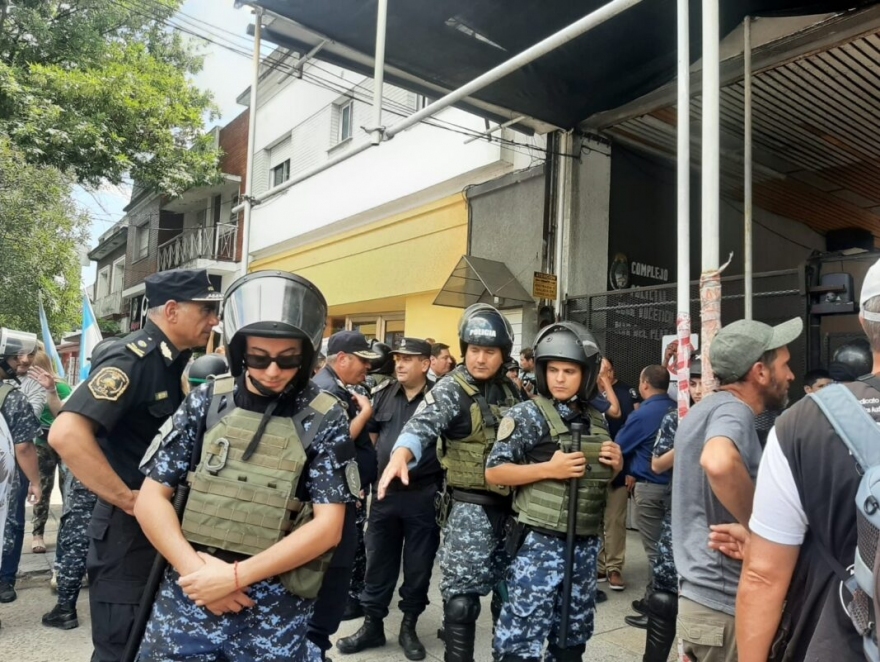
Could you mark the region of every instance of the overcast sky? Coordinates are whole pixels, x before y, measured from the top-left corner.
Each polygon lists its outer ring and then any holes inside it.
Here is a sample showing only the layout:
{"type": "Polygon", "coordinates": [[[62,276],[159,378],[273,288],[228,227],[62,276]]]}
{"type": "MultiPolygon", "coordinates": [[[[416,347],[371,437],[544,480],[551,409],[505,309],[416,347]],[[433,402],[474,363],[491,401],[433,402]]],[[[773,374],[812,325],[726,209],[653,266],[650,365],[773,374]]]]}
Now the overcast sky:
{"type": "MultiPolygon", "coordinates": [[[[250,56],[233,53],[225,47],[197,40],[203,46],[206,57],[203,70],[193,79],[198,87],[211,91],[221,114],[220,118],[206,125],[206,130],[216,125],[223,126],[236,117],[245,108],[237,104],[236,99],[250,84],[252,69],[250,56]]],[[[186,0],[179,15],[173,20],[187,29],[198,32],[239,51],[250,53],[253,47],[253,40],[247,33],[247,27],[254,21],[249,7],[234,9],[233,0],[186,0]]],[[[99,237],[124,215],[123,208],[128,204],[130,191],[127,187],[103,187],[98,191],[77,190],[75,196],[79,205],[89,213],[92,219],[89,248],[94,247],[99,237]]],[[[95,263],[82,269],[83,285],[91,285],[95,279],[95,263]]],[[[266,46],[263,50],[267,54],[272,46],[266,46]]]]}

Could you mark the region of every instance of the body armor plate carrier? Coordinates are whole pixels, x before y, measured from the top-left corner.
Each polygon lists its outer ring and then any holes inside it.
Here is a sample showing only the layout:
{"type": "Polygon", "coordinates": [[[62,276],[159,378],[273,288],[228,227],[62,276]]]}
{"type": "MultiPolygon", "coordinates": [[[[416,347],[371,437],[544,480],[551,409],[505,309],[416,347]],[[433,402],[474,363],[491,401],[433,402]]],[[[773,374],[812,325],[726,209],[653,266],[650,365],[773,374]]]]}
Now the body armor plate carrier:
{"type": "Polygon", "coordinates": [[[486,462],[496,439],[498,425],[505,412],[518,401],[505,383],[501,385],[505,393],[505,403],[501,405],[489,405],[477,387],[471,384],[461,375],[456,372],[451,375],[471,401],[470,409],[471,417],[471,433],[464,439],[441,439],[437,446],[437,453],[441,465],[446,471],[447,484],[454,488],[469,490],[487,491],[506,496],[510,495],[510,488],[488,484],[485,479],[486,462]]]}
{"type": "MultiPolygon", "coordinates": [[[[602,443],[610,440],[600,413],[590,407],[589,412],[592,435],[583,437],[581,449],[587,460],[585,476],[579,480],[577,498],[576,535],[580,537],[601,534],[608,485],[613,476],[613,468],[598,462],[602,443]]],[[[567,533],[568,511],[568,480],[544,480],[520,487],[515,492],[513,506],[518,515],[518,522],[539,530],[561,534],[567,533]]],[[[570,431],[549,399],[539,396],[532,401],[540,410],[550,428],[548,443],[539,443],[530,454],[529,460],[534,463],[548,461],[556,450],[571,451],[572,437],[570,431]]]]}
{"type": "MultiPolygon", "coordinates": [[[[312,400],[306,408],[293,417],[271,417],[255,452],[247,461],[242,458],[259,425],[263,415],[231,406],[221,414],[219,409],[227,399],[231,402],[234,380],[230,377],[216,381],[208,413],[200,462],[195,471],[188,475],[190,491],[182,522],[183,534],[189,542],[207,547],[250,556],[256,555],[278,542],[285,536],[313,519],[312,503],[298,500],[296,495],[307,461],[306,452],[326,415],[337,401],[330,394],[322,393],[312,400]],[[308,433],[303,429],[303,420],[313,416],[308,433]]],[[[333,550],[278,577],[291,594],[309,599],[317,596],[333,550]]]]}

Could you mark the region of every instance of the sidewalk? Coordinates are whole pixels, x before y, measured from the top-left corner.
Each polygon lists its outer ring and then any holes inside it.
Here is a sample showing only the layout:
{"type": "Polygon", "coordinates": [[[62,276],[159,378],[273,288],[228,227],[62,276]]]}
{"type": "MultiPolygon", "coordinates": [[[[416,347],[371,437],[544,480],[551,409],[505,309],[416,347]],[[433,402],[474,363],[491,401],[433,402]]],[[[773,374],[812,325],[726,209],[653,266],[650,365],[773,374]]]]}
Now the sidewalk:
{"type": "Polygon", "coordinates": [[[31,551],[32,535],[32,506],[27,506],[25,517],[25,538],[16,583],[16,588],[21,589],[39,586],[47,586],[51,577],[55,556],[55,548],[62,510],[61,504],[52,503],[44,534],[47,551],[42,554],[36,554],[31,551]]]}

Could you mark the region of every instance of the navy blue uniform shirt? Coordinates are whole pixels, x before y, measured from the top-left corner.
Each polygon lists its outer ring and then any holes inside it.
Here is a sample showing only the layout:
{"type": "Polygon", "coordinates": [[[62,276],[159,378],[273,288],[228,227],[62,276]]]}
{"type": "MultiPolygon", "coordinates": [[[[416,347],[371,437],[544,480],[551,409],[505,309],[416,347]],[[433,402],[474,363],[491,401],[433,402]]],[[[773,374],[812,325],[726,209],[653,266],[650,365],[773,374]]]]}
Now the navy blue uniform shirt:
{"type": "Polygon", "coordinates": [[[665,393],[650,397],[641,404],[640,408],[631,414],[615,439],[620,446],[628,467],[628,473],[638,480],[661,484],[669,484],[669,471],[661,475],[655,474],[651,469],[651,461],[654,443],[664,417],[670,410],[676,408],[676,402],[665,393]]]}

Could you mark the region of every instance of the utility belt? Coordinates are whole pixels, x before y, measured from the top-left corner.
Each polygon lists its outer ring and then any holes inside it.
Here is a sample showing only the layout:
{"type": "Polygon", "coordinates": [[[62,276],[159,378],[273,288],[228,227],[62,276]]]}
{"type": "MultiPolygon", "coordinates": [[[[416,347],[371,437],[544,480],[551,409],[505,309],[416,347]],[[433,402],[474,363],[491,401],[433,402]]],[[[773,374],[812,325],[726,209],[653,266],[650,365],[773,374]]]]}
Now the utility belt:
{"type": "Polygon", "coordinates": [[[512,499],[495,493],[460,489],[444,485],[435,498],[435,508],[437,512],[437,523],[441,528],[445,528],[452,508],[453,502],[468,503],[482,506],[495,535],[500,538],[505,537],[512,521],[512,499]]]}
{"type": "MultiPolygon", "coordinates": [[[[568,538],[566,533],[537,527],[519,522],[514,520],[509,528],[506,539],[505,550],[510,558],[514,558],[524,543],[525,539],[530,532],[534,532],[559,539],[564,541],[568,538]]],[[[586,535],[575,535],[575,541],[582,541],[594,536],[586,535]]]]}
{"type": "Polygon", "coordinates": [[[438,489],[442,486],[443,478],[442,473],[433,473],[425,476],[418,476],[414,478],[410,476],[409,484],[405,485],[400,481],[393,481],[387,488],[388,493],[405,492],[409,492],[419,490],[429,486],[433,486],[438,489]]]}
{"type": "Polygon", "coordinates": [[[251,557],[244,554],[232,552],[203,545],[197,544],[193,544],[192,546],[195,551],[204,553],[216,558],[227,563],[243,562],[251,557]]]}
{"type": "Polygon", "coordinates": [[[489,507],[511,509],[512,499],[508,496],[503,496],[499,494],[485,491],[468,490],[459,488],[450,488],[452,499],[459,502],[475,504],[489,507]]]}

